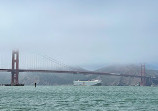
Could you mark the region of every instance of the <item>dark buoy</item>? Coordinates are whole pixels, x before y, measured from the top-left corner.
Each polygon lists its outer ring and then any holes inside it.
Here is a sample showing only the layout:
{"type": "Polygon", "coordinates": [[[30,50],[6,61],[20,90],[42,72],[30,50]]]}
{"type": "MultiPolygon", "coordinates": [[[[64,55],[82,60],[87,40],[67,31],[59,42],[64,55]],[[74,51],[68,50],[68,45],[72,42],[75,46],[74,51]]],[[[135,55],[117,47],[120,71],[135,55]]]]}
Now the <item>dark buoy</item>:
{"type": "Polygon", "coordinates": [[[36,86],[36,81],[35,83],[35,88],[36,86]]]}

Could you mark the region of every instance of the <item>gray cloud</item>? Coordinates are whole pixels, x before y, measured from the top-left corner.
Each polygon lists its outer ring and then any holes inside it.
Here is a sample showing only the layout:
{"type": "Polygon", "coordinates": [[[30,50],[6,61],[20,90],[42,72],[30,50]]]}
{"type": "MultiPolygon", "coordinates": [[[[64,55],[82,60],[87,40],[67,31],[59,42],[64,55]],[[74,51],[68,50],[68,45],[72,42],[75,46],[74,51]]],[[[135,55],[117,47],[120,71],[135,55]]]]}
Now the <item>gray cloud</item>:
{"type": "Polygon", "coordinates": [[[37,51],[45,54],[55,58],[59,58],[67,64],[73,65],[74,64],[84,66],[90,64],[89,67],[92,64],[100,64],[123,63],[131,63],[146,62],[157,61],[158,52],[157,47],[158,24],[157,5],[157,1],[153,1],[143,0],[138,1],[134,0],[128,1],[123,0],[119,1],[89,0],[82,1],[78,0],[74,1],[73,0],[67,1],[58,1],[56,0],[52,1],[48,0],[44,1],[18,1],[13,1],[1,1],[0,6],[0,50],[10,50],[15,48],[19,48],[19,50],[32,51],[37,51]]]}

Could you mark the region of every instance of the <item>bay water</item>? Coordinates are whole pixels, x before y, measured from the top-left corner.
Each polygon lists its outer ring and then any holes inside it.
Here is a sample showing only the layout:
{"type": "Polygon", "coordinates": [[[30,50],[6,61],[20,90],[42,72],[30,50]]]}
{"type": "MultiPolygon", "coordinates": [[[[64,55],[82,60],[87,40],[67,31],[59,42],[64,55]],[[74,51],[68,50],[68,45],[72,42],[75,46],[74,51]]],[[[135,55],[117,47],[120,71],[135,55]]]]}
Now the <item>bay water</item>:
{"type": "Polygon", "coordinates": [[[0,88],[0,111],[158,111],[158,87],[153,87],[125,86],[127,87],[121,86],[37,86],[36,88],[33,86],[14,87],[6,86],[8,87],[2,86],[0,88]]]}

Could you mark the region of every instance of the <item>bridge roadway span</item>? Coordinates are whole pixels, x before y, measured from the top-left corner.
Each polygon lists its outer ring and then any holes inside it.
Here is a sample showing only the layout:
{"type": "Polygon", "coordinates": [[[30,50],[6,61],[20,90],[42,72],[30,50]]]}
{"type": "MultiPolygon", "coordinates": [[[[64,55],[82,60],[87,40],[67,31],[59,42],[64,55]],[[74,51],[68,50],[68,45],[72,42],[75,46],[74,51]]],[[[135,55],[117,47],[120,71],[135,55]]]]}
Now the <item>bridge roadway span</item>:
{"type": "Polygon", "coordinates": [[[16,70],[8,69],[0,69],[0,72],[10,72],[14,71],[25,72],[37,72],[52,73],[60,73],[75,74],[83,74],[88,75],[89,74],[102,75],[117,76],[129,77],[142,78],[149,78],[147,76],[143,76],[133,75],[122,74],[112,73],[103,72],[89,71],[73,71],[59,70],[38,70],[34,69],[36,70],[32,69],[20,69],[16,70]]]}

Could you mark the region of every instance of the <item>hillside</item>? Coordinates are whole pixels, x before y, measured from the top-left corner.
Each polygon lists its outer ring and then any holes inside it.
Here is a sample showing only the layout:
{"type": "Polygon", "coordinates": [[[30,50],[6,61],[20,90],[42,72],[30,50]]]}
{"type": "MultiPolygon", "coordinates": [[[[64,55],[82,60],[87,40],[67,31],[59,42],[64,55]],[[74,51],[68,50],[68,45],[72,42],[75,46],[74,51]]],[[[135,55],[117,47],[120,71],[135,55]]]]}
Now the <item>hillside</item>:
{"type": "MultiPolygon", "coordinates": [[[[99,69],[96,71],[103,72],[117,73],[120,74],[135,75],[139,75],[140,73],[140,67],[136,65],[112,65],[110,66],[104,67],[100,69],[99,69]]],[[[138,78],[124,77],[107,76],[106,76],[102,76],[104,86],[105,85],[122,85],[120,86],[124,85],[122,86],[126,85],[124,86],[129,85],[134,85],[140,81],[138,78]]]]}

